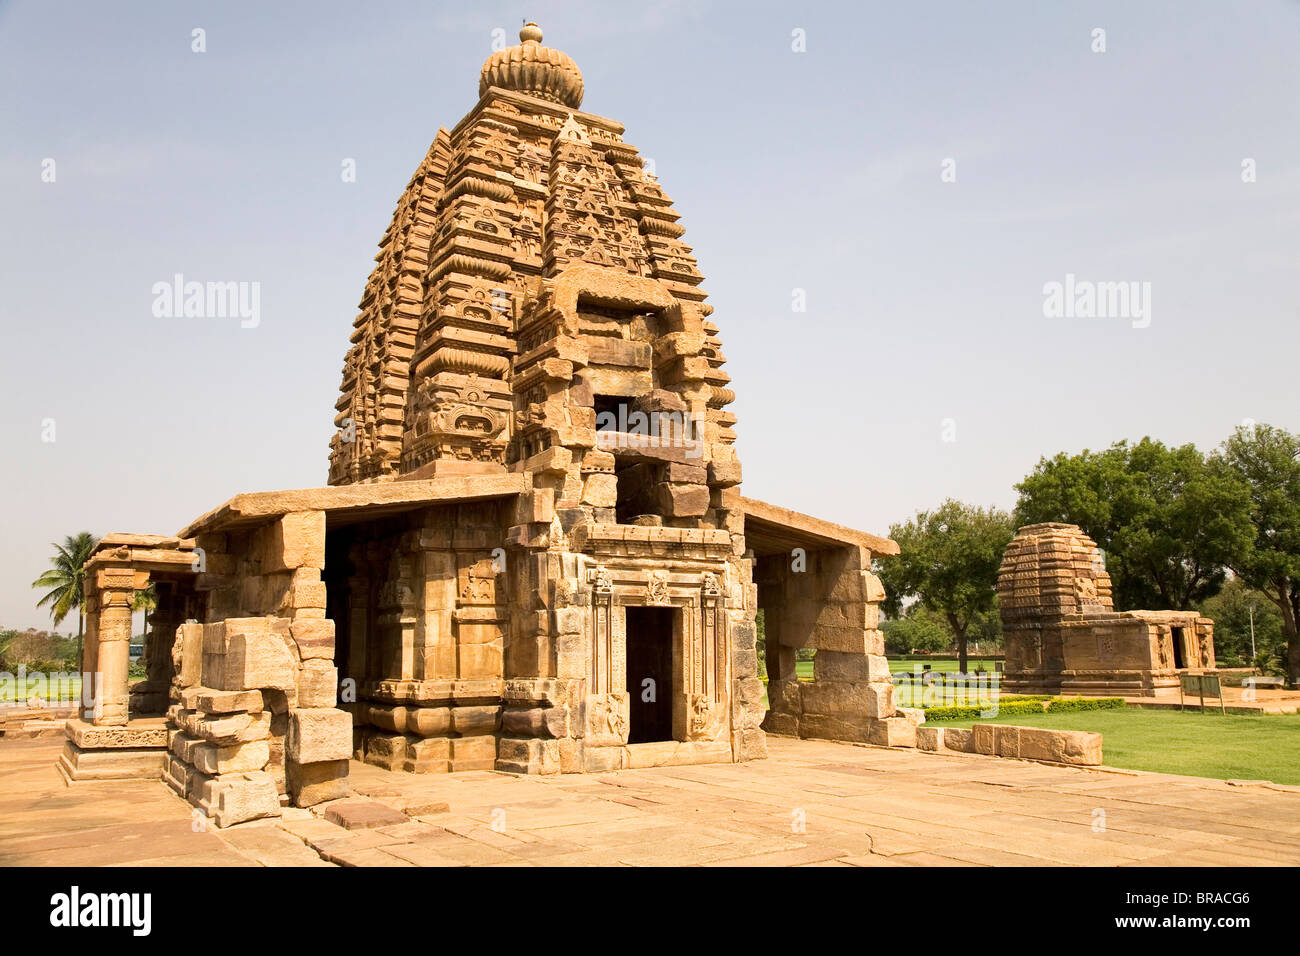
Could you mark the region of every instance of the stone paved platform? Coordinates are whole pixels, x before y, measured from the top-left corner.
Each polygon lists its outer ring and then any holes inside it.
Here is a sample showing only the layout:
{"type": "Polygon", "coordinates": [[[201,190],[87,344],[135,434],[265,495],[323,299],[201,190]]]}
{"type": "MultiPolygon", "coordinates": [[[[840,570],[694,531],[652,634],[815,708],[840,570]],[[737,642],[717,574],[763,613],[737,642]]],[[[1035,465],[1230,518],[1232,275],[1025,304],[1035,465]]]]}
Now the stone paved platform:
{"type": "Polygon", "coordinates": [[[157,781],[78,782],[68,787],[55,767],[65,739],[55,738],[0,740],[0,866],[204,866],[323,865],[318,855],[275,825],[248,824],[243,833],[218,833],[204,821],[194,821],[193,808],[157,781]]]}
{"type": "Polygon", "coordinates": [[[522,777],[485,771],[451,775],[405,775],[353,763],[353,787],[362,796],[407,812],[410,823],[351,831],[300,810],[278,825],[258,822],[218,833],[190,833],[190,808],[159,784],[62,788],[51,767],[58,748],[39,740],[0,745],[0,865],[54,863],[293,864],[324,858],[345,865],[803,865],[912,866],[939,865],[1187,865],[1232,866],[1300,864],[1300,789],[1121,771],[1091,771],[970,755],[938,755],[771,737],[771,759],[747,764],[662,768],[597,775],[522,777]]]}

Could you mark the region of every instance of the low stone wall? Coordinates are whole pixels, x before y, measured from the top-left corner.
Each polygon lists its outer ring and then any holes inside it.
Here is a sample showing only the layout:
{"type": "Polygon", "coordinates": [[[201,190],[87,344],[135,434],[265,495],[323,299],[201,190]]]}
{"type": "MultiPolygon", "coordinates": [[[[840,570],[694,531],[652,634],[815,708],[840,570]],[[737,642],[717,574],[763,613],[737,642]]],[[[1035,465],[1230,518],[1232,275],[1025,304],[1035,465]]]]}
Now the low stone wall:
{"type": "Polygon", "coordinates": [[[1067,731],[997,724],[976,724],[970,729],[945,727],[933,724],[917,727],[917,745],[919,749],[935,752],[949,751],[1036,760],[1079,766],[1098,766],[1102,764],[1102,733],[1086,731],[1067,731]]]}

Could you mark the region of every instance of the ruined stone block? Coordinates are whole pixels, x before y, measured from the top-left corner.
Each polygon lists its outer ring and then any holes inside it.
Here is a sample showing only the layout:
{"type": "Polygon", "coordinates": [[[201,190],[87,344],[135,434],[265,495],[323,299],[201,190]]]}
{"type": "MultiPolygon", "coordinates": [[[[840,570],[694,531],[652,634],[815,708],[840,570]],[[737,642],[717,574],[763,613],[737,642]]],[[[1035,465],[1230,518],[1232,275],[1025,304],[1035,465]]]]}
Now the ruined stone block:
{"type": "Polygon", "coordinates": [[[215,624],[205,625],[204,684],[215,689],[232,691],[271,688],[285,689],[296,688],[297,663],[286,646],[277,623],[287,632],[288,621],[274,618],[234,618],[215,624]]]}
{"type": "Polygon", "coordinates": [[[308,807],[348,796],[350,791],[348,783],[348,759],[301,764],[290,761],[285,768],[287,788],[294,805],[300,807],[308,807]]]}
{"type": "Polygon", "coordinates": [[[190,752],[195,769],[204,774],[213,775],[240,773],[264,770],[270,758],[269,746],[265,738],[243,743],[224,745],[203,742],[193,746],[190,752]]]}
{"type": "Polygon", "coordinates": [[[655,485],[656,500],[663,515],[678,518],[703,516],[708,510],[710,501],[709,488],[705,485],[699,484],[664,484],[655,485]]]}
{"type": "Polygon", "coordinates": [[[893,685],[889,683],[815,681],[800,683],[803,713],[856,717],[894,717],[893,685]]]}
{"type": "Polygon", "coordinates": [[[615,506],[618,497],[616,477],[612,474],[594,473],[587,476],[583,484],[582,502],[591,506],[611,508],[615,506]]]}
{"type": "Polygon", "coordinates": [[[293,621],[290,626],[290,633],[297,647],[299,658],[303,660],[318,659],[333,660],[335,653],[335,625],[332,620],[299,618],[293,621]]]}
{"type": "Polygon", "coordinates": [[[196,622],[181,624],[177,631],[177,642],[179,646],[173,648],[173,662],[177,667],[175,679],[177,686],[184,688],[202,683],[203,647],[204,626],[196,622]]]}
{"type": "Polygon", "coordinates": [[[259,740],[265,740],[270,734],[271,715],[266,712],[205,715],[200,712],[181,721],[183,729],[195,737],[216,745],[229,746],[259,740]]]}
{"type": "Polygon", "coordinates": [[[879,746],[898,747],[915,747],[917,739],[917,725],[907,717],[888,717],[869,720],[868,742],[879,746]]]}
{"type": "Polygon", "coordinates": [[[352,752],[352,716],[346,712],[332,708],[299,708],[290,713],[286,743],[286,754],[291,761],[303,764],[349,759],[352,752]]]}
{"type": "Polygon", "coordinates": [[[303,662],[298,674],[298,705],[303,708],[315,708],[332,707],[337,702],[338,672],[330,661],[321,659],[311,659],[303,662]]]}
{"type": "Polygon", "coordinates": [[[228,691],[202,687],[192,687],[185,690],[180,697],[185,708],[212,714],[255,713],[263,711],[263,697],[259,690],[238,690],[228,691]]]}
{"type": "MultiPolygon", "coordinates": [[[[971,753],[976,753],[973,731],[971,729],[946,727],[942,729],[942,741],[944,749],[960,752],[971,753]]],[[[918,727],[918,735],[922,728],[918,727]]]]}
{"type": "Polygon", "coordinates": [[[806,714],[799,718],[798,731],[799,737],[860,742],[869,742],[869,725],[873,722],[863,717],[845,717],[817,714],[806,714]]]}
{"type": "Polygon", "coordinates": [[[741,484],[742,478],[742,468],[740,462],[735,460],[728,462],[713,461],[708,464],[708,484],[723,487],[727,487],[741,484]]]}
{"type": "Polygon", "coordinates": [[[931,725],[917,727],[916,747],[920,750],[933,752],[944,750],[943,742],[944,728],[931,725]]]}
{"type": "Polygon", "coordinates": [[[887,659],[882,655],[857,654],[824,650],[819,650],[814,657],[814,680],[820,681],[885,682],[892,680],[887,659]]]}
{"type": "Polygon", "coordinates": [[[302,567],[323,569],[325,558],[325,511],[306,511],[286,514],[274,522],[263,532],[265,536],[264,559],[264,571],[293,570],[302,567]]]}
{"type": "Polygon", "coordinates": [[[264,772],[249,772],[204,779],[190,800],[220,827],[224,828],[249,820],[280,815],[279,796],[272,777],[264,772]]]}

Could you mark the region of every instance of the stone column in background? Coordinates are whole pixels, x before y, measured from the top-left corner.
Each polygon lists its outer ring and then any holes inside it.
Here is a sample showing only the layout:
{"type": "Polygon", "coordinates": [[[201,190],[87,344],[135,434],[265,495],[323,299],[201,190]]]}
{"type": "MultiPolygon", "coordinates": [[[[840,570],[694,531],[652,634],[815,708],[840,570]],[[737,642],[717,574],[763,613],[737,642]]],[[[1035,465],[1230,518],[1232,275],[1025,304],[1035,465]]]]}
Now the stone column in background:
{"type": "Polygon", "coordinates": [[[91,720],[96,725],[105,726],[125,725],[128,721],[128,688],[129,648],[132,629],[131,599],[134,590],[135,574],[130,568],[107,568],[96,571],[94,583],[99,595],[96,665],[98,674],[94,676],[99,705],[91,720]]]}

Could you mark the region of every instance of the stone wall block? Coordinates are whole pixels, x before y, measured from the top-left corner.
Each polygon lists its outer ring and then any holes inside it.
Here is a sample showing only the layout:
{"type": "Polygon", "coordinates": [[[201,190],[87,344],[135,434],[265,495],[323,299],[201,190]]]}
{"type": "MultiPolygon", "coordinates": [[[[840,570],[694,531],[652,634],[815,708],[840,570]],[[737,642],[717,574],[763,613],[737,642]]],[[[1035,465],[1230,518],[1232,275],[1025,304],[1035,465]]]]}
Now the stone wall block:
{"type": "Polygon", "coordinates": [[[323,570],[325,558],[325,511],[306,511],[286,514],[262,532],[264,541],[263,571],[293,570],[302,567],[323,570]]]}
{"type": "Polygon", "coordinates": [[[249,772],[205,779],[195,774],[196,780],[191,782],[190,800],[221,828],[255,819],[280,815],[279,795],[272,777],[264,772],[249,772]]]}
{"type": "Polygon", "coordinates": [[[301,660],[320,659],[333,660],[335,653],[335,621],[323,619],[294,619],[290,626],[290,632],[301,660]]]}
{"type": "Polygon", "coordinates": [[[331,661],[322,659],[312,659],[303,662],[298,673],[298,706],[305,708],[317,708],[332,707],[337,703],[338,671],[331,661]]]}
{"type": "Polygon", "coordinates": [[[349,792],[348,780],[349,760],[336,760],[302,764],[290,762],[285,769],[288,792],[295,806],[306,807],[347,796],[349,792]]]}
{"type": "Polygon", "coordinates": [[[225,746],[206,742],[201,742],[188,749],[195,769],[204,774],[215,775],[264,770],[270,758],[269,745],[265,739],[225,746]]]}
{"type": "Polygon", "coordinates": [[[352,752],[352,718],[349,713],[332,708],[299,708],[290,713],[286,746],[286,754],[292,762],[303,764],[350,759],[352,752]]]}

